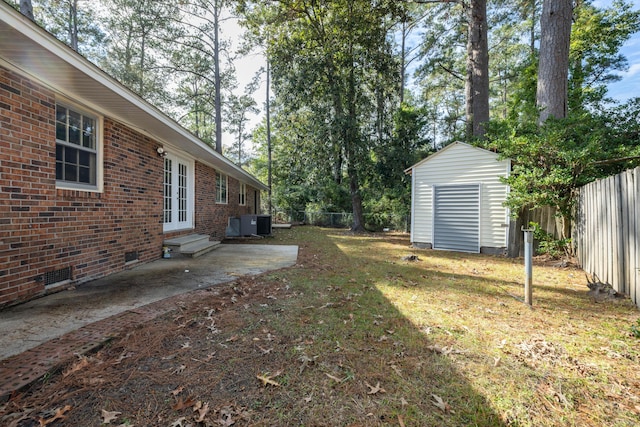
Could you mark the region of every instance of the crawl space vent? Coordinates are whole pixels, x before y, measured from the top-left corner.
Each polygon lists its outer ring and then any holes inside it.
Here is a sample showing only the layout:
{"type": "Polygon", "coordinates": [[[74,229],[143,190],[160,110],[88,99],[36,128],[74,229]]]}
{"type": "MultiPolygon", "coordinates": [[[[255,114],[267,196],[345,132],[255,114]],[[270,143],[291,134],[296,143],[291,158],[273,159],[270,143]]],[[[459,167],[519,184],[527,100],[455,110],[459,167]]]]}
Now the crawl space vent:
{"type": "Polygon", "coordinates": [[[138,260],[138,252],[136,251],[132,251],[130,252],[126,252],[125,255],[125,263],[131,262],[137,260],[138,260]]]}
{"type": "Polygon", "coordinates": [[[67,267],[62,269],[51,271],[44,273],[44,285],[47,286],[51,285],[71,279],[71,267],[67,267]]]}

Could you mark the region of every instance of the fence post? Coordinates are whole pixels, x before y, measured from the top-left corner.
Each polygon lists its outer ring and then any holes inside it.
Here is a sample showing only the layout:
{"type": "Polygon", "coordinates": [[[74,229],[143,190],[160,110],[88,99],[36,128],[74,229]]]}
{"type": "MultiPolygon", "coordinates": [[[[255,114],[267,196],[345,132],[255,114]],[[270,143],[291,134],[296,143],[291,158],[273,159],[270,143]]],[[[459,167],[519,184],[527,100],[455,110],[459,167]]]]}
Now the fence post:
{"type": "Polygon", "coordinates": [[[521,229],[524,233],[524,245],[525,243],[524,252],[525,275],[524,294],[525,292],[524,300],[527,305],[532,306],[532,267],[533,245],[533,229],[525,229],[523,226],[521,229]]]}

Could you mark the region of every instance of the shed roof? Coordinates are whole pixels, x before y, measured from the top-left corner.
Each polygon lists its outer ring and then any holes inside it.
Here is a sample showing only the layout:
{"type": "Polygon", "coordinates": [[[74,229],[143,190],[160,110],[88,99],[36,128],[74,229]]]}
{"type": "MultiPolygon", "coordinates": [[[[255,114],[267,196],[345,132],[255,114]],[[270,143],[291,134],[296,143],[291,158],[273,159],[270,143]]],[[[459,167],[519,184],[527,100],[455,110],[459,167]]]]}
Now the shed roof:
{"type": "Polygon", "coordinates": [[[457,146],[463,146],[473,150],[477,150],[484,155],[488,154],[494,156],[497,161],[499,158],[499,154],[493,152],[479,147],[473,146],[467,143],[457,141],[450,144],[443,148],[439,151],[428,156],[405,170],[405,174],[412,174],[413,170],[418,167],[430,161],[457,146]]]}
{"type": "Polygon", "coordinates": [[[199,161],[252,186],[261,190],[268,190],[267,186],[235,164],[184,128],[174,120],[118,82],[85,58],[58,40],[49,33],[25,17],[4,1],[0,1],[0,64],[5,64],[43,83],[53,90],[102,114],[116,120],[169,146],[188,153],[199,161]]]}

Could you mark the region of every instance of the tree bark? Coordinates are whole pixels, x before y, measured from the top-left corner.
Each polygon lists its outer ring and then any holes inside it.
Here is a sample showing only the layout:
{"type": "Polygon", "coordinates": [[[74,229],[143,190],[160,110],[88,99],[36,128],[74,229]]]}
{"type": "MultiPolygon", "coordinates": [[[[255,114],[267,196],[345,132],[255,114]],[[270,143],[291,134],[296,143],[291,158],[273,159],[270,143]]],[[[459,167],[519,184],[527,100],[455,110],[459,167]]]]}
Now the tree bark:
{"type": "Polygon", "coordinates": [[[484,124],[489,121],[489,65],[487,25],[487,0],[471,0],[468,12],[467,67],[466,94],[467,133],[474,137],[481,137],[485,134],[484,124]]]}
{"type": "Polygon", "coordinates": [[[215,149],[218,153],[222,153],[222,112],[221,89],[220,58],[220,51],[219,38],[220,24],[219,20],[222,6],[218,0],[215,0],[213,13],[214,17],[214,73],[215,95],[215,149]]]}
{"type": "Polygon", "coordinates": [[[34,21],[34,17],[32,4],[31,0],[20,0],[20,12],[25,16],[31,20],[34,21]]]}
{"type": "Polygon", "coordinates": [[[541,30],[540,53],[536,99],[537,106],[541,109],[539,120],[540,124],[544,123],[550,116],[559,119],[567,117],[569,56],[570,38],[572,19],[572,0],[544,0],[541,18],[541,30]]]}
{"type": "Polygon", "coordinates": [[[71,0],[69,6],[69,23],[68,21],[69,29],[68,27],[70,44],[72,49],[77,52],[78,50],[78,21],[77,4],[77,0],[71,0]]]}

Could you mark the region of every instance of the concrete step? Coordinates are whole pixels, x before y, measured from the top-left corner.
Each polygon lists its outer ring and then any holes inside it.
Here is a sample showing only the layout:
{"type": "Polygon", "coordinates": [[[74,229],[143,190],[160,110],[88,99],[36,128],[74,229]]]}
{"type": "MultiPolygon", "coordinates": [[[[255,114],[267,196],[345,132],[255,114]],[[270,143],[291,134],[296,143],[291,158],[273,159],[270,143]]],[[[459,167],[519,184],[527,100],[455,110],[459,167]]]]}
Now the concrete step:
{"type": "Polygon", "coordinates": [[[292,224],[272,224],[272,229],[290,229],[292,228],[292,224]]]}
{"type": "Polygon", "coordinates": [[[182,256],[189,257],[197,257],[214,249],[221,243],[216,241],[210,241],[208,235],[198,234],[189,235],[168,239],[163,242],[163,245],[170,249],[171,257],[178,257],[182,256]]]}
{"type": "Polygon", "coordinates": [[[187,235],[169,239],[166,239],[163,244],[171,248],[178,247],[191,244],[200,241],[209,241],[209,235],[199,234],[190,234],[192,235],[187,235]]]}
{"type": "Polygon", "coordinates": [[[181,255],[193,258],[197,257],[218,248],[222,242],[216,241],[200,241],[195,243],[190,244],[181,247],[180,252],[181,255]]]}

